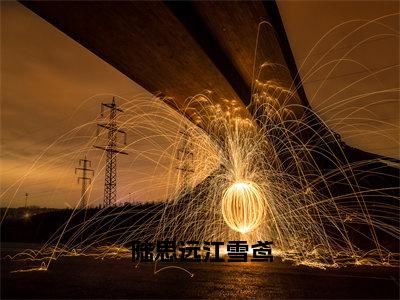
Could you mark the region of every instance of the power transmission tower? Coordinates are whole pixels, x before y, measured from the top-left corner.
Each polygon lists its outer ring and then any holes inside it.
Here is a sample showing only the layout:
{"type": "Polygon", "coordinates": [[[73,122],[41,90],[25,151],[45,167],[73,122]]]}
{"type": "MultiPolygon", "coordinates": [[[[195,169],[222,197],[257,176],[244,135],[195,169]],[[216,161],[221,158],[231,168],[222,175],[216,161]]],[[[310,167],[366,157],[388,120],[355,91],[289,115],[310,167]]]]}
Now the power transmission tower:
{"type": "Polygon", "coordinates": [[[97,128],[99,134],[99,129],[103,128],[108,130],[108,142],[106,146],[93,146],[106,152],[106,166],[105,177],[104,198],[103,203],[105,207],[107,207],[116,204],[117,188],[117,154],[123,154],[127,155],[128,153],[118,149],[117,144],[117,134],[120,133],[124,134],[124,143],[126,146],[126,132],[118,128],[117,121],[117,112],[123,112],[123,110],[117,107],[114,97],[111,103],[101,103],[101,115],[103,116],[104,107],[105,108],[110,110],[108,123],[99,123],[97,128]]]}
{"type": "Polygon", "coordinates": [[[90,172],[94,177],[94,170],[87,167],[91,167],[91,161],[86,159],[86,155],[85,158],[79,160],[79,167],[75,168],[75,174],[77,174],[77,171],[82,171],[82,177],[78,177],[78,183],[82,182],[81,196],[81,200],[80,205],[82,209],[86,209],[88,203],[87,199],[88,195],[87,191],[88,189],[88,184],[90,185],[92,181],[90,177],[90,172]]]}
{"type": "Polygon", "coordinates": [[[26,191],[25,196],[25,210],[27,207],[28,197],[29,195],[26,191]]]}
{"type": "Polygon", "coordinates": [[[190,173],[194,173],[194,170],[192,165],[193,161],[193,151],[191,150],[192,146],[190,142],[190,135],[188,132],[187,127],[186,125],[184,130],[179,132],[182,134],[180,149],[179,147],[177,153],[177,158],[180,162],[178,166],[175,168],[178,169],[181,173],[183,178],[183,182],[182,187],[184,191],[187,191],[189,187],[189,175],[190,173]]]}

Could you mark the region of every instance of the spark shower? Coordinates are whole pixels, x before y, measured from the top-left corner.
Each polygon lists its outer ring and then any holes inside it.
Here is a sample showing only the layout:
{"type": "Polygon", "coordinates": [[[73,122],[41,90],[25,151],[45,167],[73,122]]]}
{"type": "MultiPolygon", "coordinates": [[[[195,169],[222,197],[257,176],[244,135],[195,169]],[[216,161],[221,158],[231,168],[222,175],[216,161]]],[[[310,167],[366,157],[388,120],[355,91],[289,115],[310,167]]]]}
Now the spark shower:
{"type": "MultiPolygon", "coordinates": [[[[257,69],[252,89],[251,104],[246,108],[237,101],[207,91],[189,98],[184,105],[172,104],[171,99],[158,97],[150,98],[116,99],[126,114],[117,123],[131,138],[122,150],[129,153],[130,166],[123,176],[129,176],[129,169],[134,169],[136,159],[147,159],[152,166],[148,173],[152,175],[142,182],[142,195],[157,187],[165,199],[157,205],[138,211],[116,207],[104,208],[86,218],[81,224],[72,226],[70,221],[79,211],[79,203],[69,219],[39,251],[29,251],[15,255],[13,259],[27,259],[39,262],[38,270],[46,270],[53,259],[67,255],[92,255],[96,257],[110,257],[130,256],[125,246],[134,240],[216,240],[227,241],[237,239],[246,240],[252,243],[259,240],[273,241],[275,254],[298,263],[322,267],[350,264],[399,265],[399,254],[382,242],[382,235],[398,242],[399,228],[387,216],[398,215],[398,187],[374,188],[364,185],[362,178],[369,173],[377,175],[379,170],[365,171],[362,167],[373,162],[349,161],[344,152],[344,146],[339,136],[328,128],[309,107],[301,104],[294,86],[286,85],[277,78],[265,78],[265,74],[288,72],[283,66],[267,62],[257,69]],[[185,175],[176,168],[182,163],[189,164],[193,172],[185,175]],[[190,159],[183,161],[177,153],[183,146],[183,152],[193,153],[190,159]],[[389,201],[371,202],[372,197],[384,197],[389,201]],[[150,146],[142,150],[139,146],[144,140],[150,146]]],[[[51,148],[78,138],[85,144],[80,149],[59,155],[59,160],[75,162],[85,154],[90,159],[96,140],[106,138],[105,133],[95,134],[95,124],[99,122],[98,118],[67,133],[52,144],[51,148]]],[[[59,164],[58,160],[49,162],[39,159],[32,168],[50,168],[59,164]]],[[[101,170],[105,164],[99,164],[91,185],[102,185],[101,170]]],[[[88,189],[89,206],[99,202],[88,189]]],[[[17,188],[23,183],[22,179],[13,186],[17,188]]]]}

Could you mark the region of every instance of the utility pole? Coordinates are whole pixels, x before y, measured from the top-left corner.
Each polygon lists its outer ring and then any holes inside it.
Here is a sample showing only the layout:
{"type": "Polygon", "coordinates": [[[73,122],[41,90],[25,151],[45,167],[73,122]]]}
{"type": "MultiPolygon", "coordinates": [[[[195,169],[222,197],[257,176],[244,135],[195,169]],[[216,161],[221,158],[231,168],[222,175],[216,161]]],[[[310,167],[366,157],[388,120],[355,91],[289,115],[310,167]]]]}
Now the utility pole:
{"type": "Polygon", "coordinates": [[[29,195],[26,191],[25,196],[25,211],[27,207],[28,197],[29,195]]]}
{"type": "Polygon", "coordinates": [[[192,165],[193,159],[193,153],[191,149],[190,136],[187,129],[186,125],[184,130],[179,132],[182,134],[180,149],[179,147],[177,153],[177,158],[179,161],[179,165],[175,168],[181,172],[183,178],[183,182],[182,187],[184,191],[187,191],[189,187],[189,175],[190,173],[194,173],[194,170],[192,165]]]}
{"type": "Polygon", "coordinates": [[[127,155],[128,153],[118,149],[117,144],[117,134],[120,133],[124,134],[124,143],[126,146],[126,132],[118,128],[117,121],[117,112],[123,112],[123,110],[117,107],[114,97],[111,103],[101,103],[101,115],[103,116],[104,107],[105,108],[110,110],[108,123],[101,123],[97,124],[98,128],[98,134],[101,128],[108,130],[108,141],[106,146],[93,146],[106,152],[106,164],[105,177],[104,196],[103,205],[106,207],[116,204],[117,188],[117,154],[123,154],[127,155]]]}
{"type": "Polygon", "coordinates": [[[88,204],[87,197],[88,199],[88,191],[87,193],[88,188],[88,184],[90,185],[92,181],[90,177],[90,172],[94,177],[94,170],[87,167],[91,167],[91,161],[86,159],[86,155],[85,158],[79,160],[79,167],[75,168],[75,174],[77,174],[77,171],[82,171],[82,177],[78,177],[78,183],[82,182],[81,196],[81,200],[80,205],[82,209],[86,209],[88,204]]]}

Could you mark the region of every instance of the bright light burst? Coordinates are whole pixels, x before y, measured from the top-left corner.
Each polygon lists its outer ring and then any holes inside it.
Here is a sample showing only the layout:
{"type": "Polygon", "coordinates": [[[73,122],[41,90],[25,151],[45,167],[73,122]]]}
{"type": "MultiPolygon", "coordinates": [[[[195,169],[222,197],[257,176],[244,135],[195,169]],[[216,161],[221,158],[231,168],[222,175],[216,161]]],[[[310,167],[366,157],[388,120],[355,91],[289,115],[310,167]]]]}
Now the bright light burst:
{"type": "Polygon", "coordinates": [[[224,220],[230,228],[243,234],[249,232],[258,227],[262,220],[264,213],[264,197],[262,192],[256,184],[249,182],[236,182],[229,187],[225,192],[222,198],[221,207],[224,220]]]}

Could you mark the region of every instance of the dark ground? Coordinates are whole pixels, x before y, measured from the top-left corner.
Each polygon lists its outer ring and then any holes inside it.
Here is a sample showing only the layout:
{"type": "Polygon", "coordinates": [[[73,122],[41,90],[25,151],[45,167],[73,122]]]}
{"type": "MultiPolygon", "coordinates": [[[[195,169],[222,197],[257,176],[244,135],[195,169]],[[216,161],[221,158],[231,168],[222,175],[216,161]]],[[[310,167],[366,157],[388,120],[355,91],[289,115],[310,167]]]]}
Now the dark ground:
{"type": "Polygon", "coordinates": [[[310,298],[399,298],[399,269],[395,268],[371,267],[360,266],[326,270],[295,266],[277,261],[270,263],[198,263],[176,263],[176,266],[183,267],[194,273],[194,278],[182,270],[174,269],[168,269],[154,275],[154,263],[141,263],[137,269],[129,259],[110,259],[98,260],[87,257],[65,257],[52,263],[48,271],[17,273],[9,272],[27,264],[3,259],[1,263],[1,298],[162,298],[310,298]]]}

